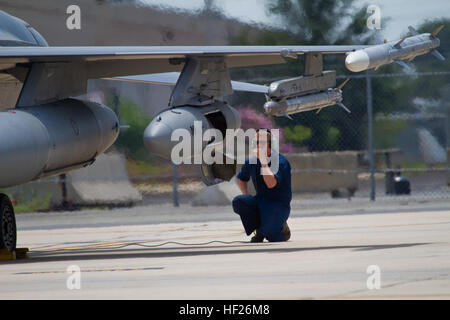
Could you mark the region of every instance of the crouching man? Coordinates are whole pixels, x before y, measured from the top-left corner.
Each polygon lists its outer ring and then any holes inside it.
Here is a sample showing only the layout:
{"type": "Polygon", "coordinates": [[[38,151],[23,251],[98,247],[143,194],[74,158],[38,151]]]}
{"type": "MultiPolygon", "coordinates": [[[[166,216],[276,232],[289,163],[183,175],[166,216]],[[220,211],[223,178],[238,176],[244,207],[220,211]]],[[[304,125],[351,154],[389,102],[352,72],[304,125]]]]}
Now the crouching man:
{"type": "Polygon", "coordinates": [[[289,162],[284,156],[272,149],[272,133],[267,129],[258,129],[256,134],[254,151],[256,158],[247,159],[241,169],[237,176],[242,195],[237,196],[233,199],[232,204],[234,212],[239,214],[247,235],[251,235],[255,231],[255,235],[251,238],[251,242],[262,242],[266,239],[271,242],[280,241],[287,241],[290,237],[290,231],[286,222],[290,213],[290,202],[292,197],[291,188],[291,170],[289,162]],[[251,178],[256,191],[256,196],[248,195],[248,182],[251,178]],[[271,166],[274,161],[278,161],[278,165],[271,166]]]}

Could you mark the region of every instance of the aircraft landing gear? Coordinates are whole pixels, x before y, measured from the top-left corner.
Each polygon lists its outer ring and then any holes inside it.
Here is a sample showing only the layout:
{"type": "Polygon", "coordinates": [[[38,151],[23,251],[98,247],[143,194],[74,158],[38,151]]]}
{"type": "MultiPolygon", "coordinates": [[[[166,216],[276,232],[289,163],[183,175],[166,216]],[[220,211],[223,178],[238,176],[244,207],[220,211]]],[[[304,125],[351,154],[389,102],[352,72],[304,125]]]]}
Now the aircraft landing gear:
{"type": "Polygon", "coordinates": [[[13,206],[8,196],[4,194],[0,194],[0,249],[5,249],[11,252],[16,250],[17,233],[15,217],[14,210],[13,206]]]}

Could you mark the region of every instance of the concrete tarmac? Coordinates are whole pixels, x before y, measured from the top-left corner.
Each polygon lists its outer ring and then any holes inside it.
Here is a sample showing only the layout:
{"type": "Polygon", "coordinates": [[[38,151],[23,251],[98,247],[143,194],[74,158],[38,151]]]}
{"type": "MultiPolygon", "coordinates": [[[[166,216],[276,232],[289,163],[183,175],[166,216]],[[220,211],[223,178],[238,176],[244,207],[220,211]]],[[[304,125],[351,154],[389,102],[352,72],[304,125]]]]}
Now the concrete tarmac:
{"type": "MultiPolygon", "coordinates": [[[[380,299],[450,299],[450,210],[417,210],[410,212],[392,212],[339,215],[300,216],[294,212],[288,222],[292,232],[291,240],[284,243],[270,243],[250,244],[237,216],[230,214],[228,221],[200,219],[194,222],[184,221],[172,223],[120,224],[119,212],[127,213],[127,209],[121,209],[113,214],[117,225],[108,225],[109,212],[104,212],[105,225],[76,223],[72,226],[53,224],[48,214],[42,217],[48,228],[30,228],[26,219],[35,219],[40,214],[25,216],[18,215],[19,235],[18,247],[30,247],[29,259],[0,262],[0,299],[380,299]],[[81,272],[75,275],[67,272],[70,266],[77,266],[81,272]],[[70,287],[80,283],[80,289],[68,289],[68,278],[70,287]],[[377,278],[380,286],[376,289],[377,278]]],[[[230,212],[229,207],[215,207],[215,215],[219,210],[230,212]]],[[[125,213],[121,218],[127,221],[125,213]]]]}

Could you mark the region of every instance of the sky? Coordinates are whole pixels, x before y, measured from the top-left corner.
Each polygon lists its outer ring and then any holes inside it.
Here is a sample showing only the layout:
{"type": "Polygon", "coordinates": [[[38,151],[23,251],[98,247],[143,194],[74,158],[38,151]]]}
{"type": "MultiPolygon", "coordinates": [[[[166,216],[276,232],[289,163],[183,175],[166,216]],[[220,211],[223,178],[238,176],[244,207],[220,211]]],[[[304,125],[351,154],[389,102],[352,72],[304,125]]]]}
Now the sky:
{"type": "MultiPolygon", "coordinates": [[[[381,18],[390,18],[380,31],[382,37],[388,40],[394,40],[400,38],[402,34],[407,32],[409,25],[418,25],[425,20],[443,17],[450,18],[450,0],[430,0],[426,1],[420,0],[356,0],[354,4],[358,7],[365,5],[377,5],[380,9],[381,18]]],[[[247,22],[263,23],[275,26],[280,26],[280,22],[274,17],[267,14],[265,6],[266,0],[218,0],[214,3],[224,11],[226,15],[239,20],[247,22]]],[[[204,5],[204,0],[140,0],[140,1],[151,5],[168,7],[187,10],[200,10],[204,5]]]]}

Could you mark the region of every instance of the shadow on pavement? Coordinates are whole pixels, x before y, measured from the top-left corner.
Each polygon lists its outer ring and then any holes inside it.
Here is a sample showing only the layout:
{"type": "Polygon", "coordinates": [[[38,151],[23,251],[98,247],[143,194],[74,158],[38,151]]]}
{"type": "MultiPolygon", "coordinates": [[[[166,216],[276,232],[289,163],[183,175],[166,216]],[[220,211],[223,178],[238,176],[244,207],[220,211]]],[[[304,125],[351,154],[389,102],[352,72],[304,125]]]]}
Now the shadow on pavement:
{"type": "Polygon", "coordinates": [[[173,257],[196,256],[234,254],[271,253],[286,253],[321,250],[329,250],[352,249],[355,251],[364,251],[403,248],[431,244],[429,243],[411,243],[389,244],[375,245],[333,246],[311,247],[285,247],[285,243],[271,243],[253,244],[249,243],[240,245],[208,246],[199,247],[199,246],[174,247],[160,248],[121,248],[103,249],[99,248],[93,249],[82,249],[58,251],[46,252],[30,251],[28,259],[17,260],[8,262],[1,264],[18,263],[29,263],[59,261],[90,260],[122,259],[139,258],[158,258],[173,257]]]}

